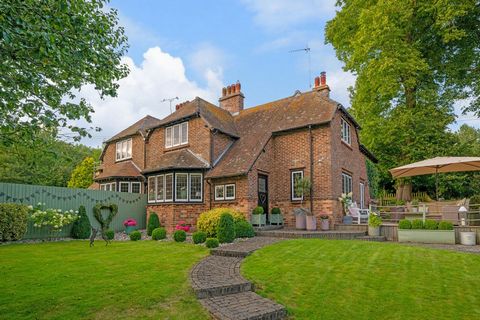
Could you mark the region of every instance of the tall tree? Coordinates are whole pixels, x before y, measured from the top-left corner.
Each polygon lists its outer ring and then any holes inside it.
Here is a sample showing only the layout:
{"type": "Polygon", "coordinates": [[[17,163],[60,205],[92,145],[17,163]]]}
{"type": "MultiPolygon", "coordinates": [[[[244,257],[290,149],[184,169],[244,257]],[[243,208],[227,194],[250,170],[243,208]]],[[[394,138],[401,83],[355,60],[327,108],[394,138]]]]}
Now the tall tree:
{"type": "Polygon", "coordinates": [[[95,161],[93,157],[86,157],[81,163],[76,166],[72,173],[67,185],[70,188],[82,188],[87,189],[93,182],[93,178],[95,166],[95,161]]]}
{"type": "Polygon", "coordinates": [[[326,26],[326,41],[334,46],[338,58],[345,63],[345,69],[354,73],[357,77],[352,93],[351,110],[363,127],[362,140],[377,156],[381,162],[380,168],[384,183],[392,181],[386,169],[432,156],[450,154],[454,140],[447,126],[454,121],[453,104],[457,100],[469,98],[470,103],[464,110],[480,113],[480,17],[480,6],[477,0],[388,0],[338,0],[339,12],[326,26]]]}
{"type": "Polygon", "coordinates": [[[102,96],[115,96],[118,88],[116,81],[127,75],[128,71],[126,65],[121,64],[121,59],[127,48],[127,41],[123,28],[118,26],[117,10],[105,8],[106,0],[8,0],[0,2],[0,103],[0,133],[5,140],[20,135],[24,141],[39,131],[59,128],[72,134],[77,139],[83,136],[89,136],[89,130],[76,125],[77,120],[91,121],[92,107],[82,98],[78,99],[77,93],[84,85],[92,85],[102,96]]]}
{"type": "Polygon", "coordinates": [[[87,147],[83,145],[69,143],[56,139],[56,132],[44,131],[36,135],[36,139],[29,141],[23,141],[15,139],[7,146],[3,144],[0,136],[0,182],[4,182],[65,187],[74,169],[87,156],[98,157],[100,150],[87,147]]]}

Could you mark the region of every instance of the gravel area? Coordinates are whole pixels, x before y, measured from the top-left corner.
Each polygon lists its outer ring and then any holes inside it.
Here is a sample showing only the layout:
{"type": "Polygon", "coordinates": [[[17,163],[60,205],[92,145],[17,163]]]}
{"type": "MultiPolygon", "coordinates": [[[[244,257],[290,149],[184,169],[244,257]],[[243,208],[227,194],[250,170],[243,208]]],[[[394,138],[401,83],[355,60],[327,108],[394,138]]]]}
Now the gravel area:
{"type": "Polygon", "coordinates": [[[404,243],[404,245],[423,247],[431,248],[435,249],[446,250],[461,252],[466,253],[480,254],[480,245],[470,246],[455,244],[456,245],[442,244],[435,244],[413,243],[404,243]]]}

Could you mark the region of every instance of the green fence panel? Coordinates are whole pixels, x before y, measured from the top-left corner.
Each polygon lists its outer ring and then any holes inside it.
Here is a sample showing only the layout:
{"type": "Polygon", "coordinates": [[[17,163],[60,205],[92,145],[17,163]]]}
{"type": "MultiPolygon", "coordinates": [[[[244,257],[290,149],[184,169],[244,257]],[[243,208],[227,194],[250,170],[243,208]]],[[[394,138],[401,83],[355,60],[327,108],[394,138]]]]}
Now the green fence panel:
{"type": "MultiPolygon", "coordinates": [[[[147,196],[144,194],[137,194],[117,192],[68,188],[4,183],[0,183],[0,203],[19,203],[36,206],[39,202],[44,203],[46,208],[52,208],[64,210],[72,210],[77,211],[81,204],[85,206],[91,225],[96,228],[100,227],[93,215],[93,207],[98,203],[102,203],[106,204],[115,203],[118,207],[118,213],[114,218],[110,226],[110,228],[116,231],[124,230],[123,221],[128,218],[134,218],[137,222],[138,229],[146,229],[146,214],[147,196]]],[[[35,239],[65,237],[70,237],[71,225],[65,227],[61,230],[56,232],[44,227],[39,228],[33,226],[33,223],[29,221],[24,239],[35,239]]]]}

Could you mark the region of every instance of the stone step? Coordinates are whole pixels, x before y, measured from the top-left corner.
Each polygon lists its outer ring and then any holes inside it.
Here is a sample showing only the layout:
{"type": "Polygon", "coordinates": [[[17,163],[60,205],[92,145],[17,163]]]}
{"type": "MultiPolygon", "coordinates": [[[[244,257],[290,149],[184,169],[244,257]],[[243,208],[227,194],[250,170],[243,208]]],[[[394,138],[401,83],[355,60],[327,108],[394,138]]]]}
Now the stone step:
{"type": "Polygon", "coordinates": [[[191,271],[190,277],[192,283],[192,287],[198,299],[213,297],[232,294],[253,290],[253,285],[248,281],[243,278],[240,274],[240,265],[242,258],[235,257],[215,256],[208,256],[197,264],[191,271]]]}
{"type": "Polygon", "coordinates": [[[286,318],[287,313],[285,308],[281,305],[260,296],[252,292],[244,292],[242,293],[232,294],[224,296],[214,297],[200,300],[200,302],[210,313],[215,319],[224,320],[273,320],[286,318]]]}
{"type": "Polygon", "coordinates": [[[228,257],[238,257],[243,258],[249,255],[253,252],[266,245],[274,243],[278,241],[278,239],[269,237],[254,237],[256,238],[243,239],[234,243],[214,249],[210,251],[212,255],[228,257]]]}
{"type": "Polygon", "coordinates": [[[357,237],[357,240],[367,241],[380,242],[384,242],[386,241],[386,237],[384,236],[370,236],[366,235],[366,236],[357,237]]]}

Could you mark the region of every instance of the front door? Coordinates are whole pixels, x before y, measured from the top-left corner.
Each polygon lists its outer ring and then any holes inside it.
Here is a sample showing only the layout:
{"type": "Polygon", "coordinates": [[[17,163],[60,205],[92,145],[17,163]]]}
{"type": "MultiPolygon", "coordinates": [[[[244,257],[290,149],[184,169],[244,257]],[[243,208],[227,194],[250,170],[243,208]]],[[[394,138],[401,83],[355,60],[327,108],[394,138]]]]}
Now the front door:
{"type": "Polygon", "coordinates": [[[269,222],[269,218],[268,197],[268,177],[265,175],[259,175],[258,178],[258,206],[264,207],[263,208],[267,219],[267,223],[269,222]]]}

